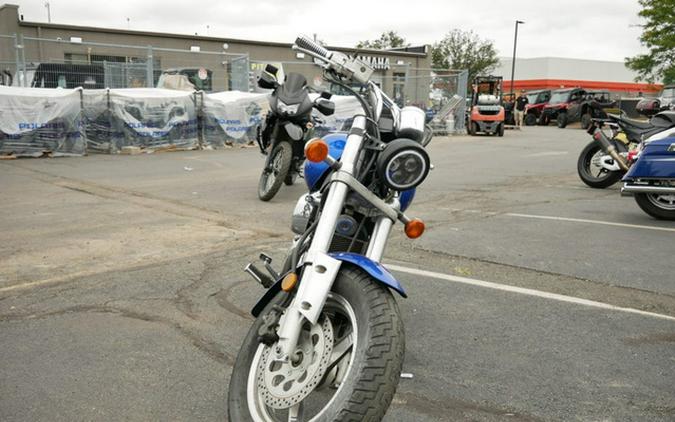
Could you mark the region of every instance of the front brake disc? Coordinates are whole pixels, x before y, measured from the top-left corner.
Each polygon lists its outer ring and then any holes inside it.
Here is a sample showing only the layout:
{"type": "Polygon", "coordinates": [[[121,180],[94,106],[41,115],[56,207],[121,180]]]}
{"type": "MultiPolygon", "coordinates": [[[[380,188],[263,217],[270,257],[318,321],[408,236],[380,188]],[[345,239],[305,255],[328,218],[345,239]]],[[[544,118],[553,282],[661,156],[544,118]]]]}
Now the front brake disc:
{"type": "Polygon", "coordinates": [[[300,334],[296,351],[296,361],[281,362],[274,359],[273,347],[266,347],[260,359],[256,375],[258,391],[267,406],[277,409],[286,409],[301,402],[316,388],[326,372],[333,349],[334,338],[332,325],[328,317],[324,317],[323,320],[307,329],[303,328],[300,334]]]}

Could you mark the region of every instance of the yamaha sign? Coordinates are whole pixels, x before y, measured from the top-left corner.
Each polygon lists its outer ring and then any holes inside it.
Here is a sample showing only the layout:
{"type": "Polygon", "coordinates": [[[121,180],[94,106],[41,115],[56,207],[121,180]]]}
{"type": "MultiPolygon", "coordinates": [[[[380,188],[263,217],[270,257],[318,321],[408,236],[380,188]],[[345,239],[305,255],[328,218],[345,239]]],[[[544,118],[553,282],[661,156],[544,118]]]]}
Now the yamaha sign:
{"type": "Polygon", "coordinates": [[[390,69],[390,59],[387,57],[362,56],[358,56],[358,59],[370,65],[373,69],[380,70],[386,70],[390,69]]]}

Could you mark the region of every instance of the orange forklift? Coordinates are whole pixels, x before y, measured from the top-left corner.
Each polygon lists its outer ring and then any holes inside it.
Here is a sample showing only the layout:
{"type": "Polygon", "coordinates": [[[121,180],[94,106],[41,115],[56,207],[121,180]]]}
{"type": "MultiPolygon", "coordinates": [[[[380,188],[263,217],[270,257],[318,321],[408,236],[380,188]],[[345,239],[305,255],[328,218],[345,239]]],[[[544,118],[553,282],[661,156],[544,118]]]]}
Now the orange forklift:
{"type": "Polygon", "coordinates": [[[494,135],[503,136],[505,128],[505,110],[503,105],[502,88],[503,78],[495,76],[477,76],[474,80],[472,87],[472,95],[471,106],[467,118],[467,123],[468,133],[473,136],[482,133],[489,135],[494,135]]]}

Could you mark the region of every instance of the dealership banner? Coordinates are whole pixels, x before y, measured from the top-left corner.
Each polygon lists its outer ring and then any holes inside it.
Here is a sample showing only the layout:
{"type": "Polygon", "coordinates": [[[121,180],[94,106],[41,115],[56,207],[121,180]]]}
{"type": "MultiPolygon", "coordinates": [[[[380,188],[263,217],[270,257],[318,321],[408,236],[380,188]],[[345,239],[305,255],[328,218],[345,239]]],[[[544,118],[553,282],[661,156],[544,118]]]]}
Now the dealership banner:
{"type": "Polygon", "coordinates": [[[57,155],[81,155],[85,153],[85,142],[83,136],[81,124],[81,89],[68,90],[33,88],[20,88],[0,86],[0,154],[6,155],[39,157],[44,154],[57,155]]]}

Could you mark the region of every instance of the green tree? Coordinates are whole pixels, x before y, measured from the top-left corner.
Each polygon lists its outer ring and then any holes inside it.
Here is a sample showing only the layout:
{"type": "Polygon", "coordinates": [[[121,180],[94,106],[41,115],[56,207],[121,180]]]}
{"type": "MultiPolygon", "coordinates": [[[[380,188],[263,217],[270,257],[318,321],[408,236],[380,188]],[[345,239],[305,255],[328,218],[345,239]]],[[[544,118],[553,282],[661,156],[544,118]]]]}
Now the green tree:
{"type": "Polygon", "coordinates": [[[643,9],[639,12],[639,16],[646,21],[642,26],[643,31],[640,37],[641,44],[649,49],[648,54],[641,54],[625,59],[627,67],[637,72],[641,78],[650,83],[661,80],[666,84],[675,83],[675,0],[638,0],[643,9]]]}
{"type": "Polygon", "coordinates": [[[459,29],[454,29],[447,34],[442,40],[435,43],[432,48],[432,59],[433,67],[439,69],[464,69],[468,70],[470,82],[477,75],[490,72],[494,70],[499,62],[496,49],[491,41],[482,39],[472,31],[463,31],[459,29]]]}
{"type": "Polygon", "coordinates": [[[373,40],[359,41],[356,46],[358,48],[385,49],[401,47],[406,47],[410,45],[408,44],[404,38],[398,35],[396,31],[390,30],[382,33],[379,39],[373,40]]]}

